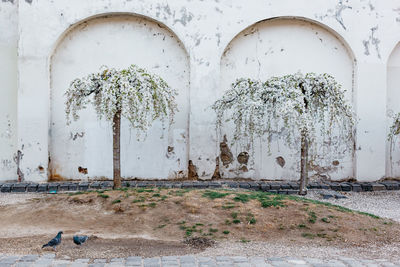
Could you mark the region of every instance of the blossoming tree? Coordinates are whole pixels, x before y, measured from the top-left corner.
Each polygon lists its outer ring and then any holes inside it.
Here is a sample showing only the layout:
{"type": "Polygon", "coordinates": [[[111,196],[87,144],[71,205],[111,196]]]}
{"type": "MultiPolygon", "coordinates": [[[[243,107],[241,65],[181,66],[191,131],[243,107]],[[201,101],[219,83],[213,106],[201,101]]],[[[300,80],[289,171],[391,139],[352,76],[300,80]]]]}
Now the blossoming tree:
{"type": "Polygon", "coordinates": [[[144,69],[132,65],[126,69],[119,70],[103,66],[99,72],[90,74],[83,78],[73,80],[70,85],[66,93],[66,107],[67,123],[71,123],[71,117],[75,120],[79,119],[78,111],[86,108],[87,104],[92,103],[99,118],[104,118],[112,123],[113,135],[113,172],[114,188],[121,188],[120,149],[121,121],[122,116],[130,122],[131,127],[136,129],[140,132],[146,132],[152,124],[152,122],[159,119],[164,122],[167,118],[172,125],[174,115],[177,110],[177,106],[175,102],[176,91],[168,86],[168,85],[161,77],[149,73],[144,69]]]}
{"type": "Polygon", "coordinates": [[[317,148],[318,142],[334,145],[338,150],[342,146],[352,145],[353,139],[353,133],[354,117],[349,104],[345,101],[344,92],[332,76],[325,74],[308,73],[304,75],[300,73],[278,77],[273,77],[264,82],[251,79],[238,79],[222,97],[214,103],[213,107],[217,115],[217,127],[221,128],[225,122],[232,121],[235,126],[233,137],[233,142],[247,142],[249,147],[253,147],[254,138],[265,136],[269,146],[273,136],[284,138],[286,146],[296,149],[300,149],[300,194],[306,194],[306,186],[308,175],[308,156],[312,157],[318,153],[317,148]]]}

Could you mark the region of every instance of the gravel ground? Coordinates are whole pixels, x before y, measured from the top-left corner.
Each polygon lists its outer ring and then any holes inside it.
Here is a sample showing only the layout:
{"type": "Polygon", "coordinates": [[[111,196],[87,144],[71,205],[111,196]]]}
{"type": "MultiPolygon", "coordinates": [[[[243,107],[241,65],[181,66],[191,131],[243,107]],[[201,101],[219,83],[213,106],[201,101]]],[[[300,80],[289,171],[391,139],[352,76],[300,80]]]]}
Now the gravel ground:
{"type": "Polygon", "coordinates": [[[323,201],[342,206],[355,210],[371,213],[378,216],[392,219],[396,221],[400,222],[400,191],[388,191],[366,192],[337,192],[329,190],[310,190],[307,195],[306,198],[323,201]],[[344,199],[323,199],[320,193],[340,194],[348,197],[344,199]]]}
{"type": "Polygon", "coordinates": [[[34,193],[0,193],[0,206],[14,204],[27,202],[26,201],[29,199],[36,198],[40,198],[44,196],[45,195],[34,193]]]}

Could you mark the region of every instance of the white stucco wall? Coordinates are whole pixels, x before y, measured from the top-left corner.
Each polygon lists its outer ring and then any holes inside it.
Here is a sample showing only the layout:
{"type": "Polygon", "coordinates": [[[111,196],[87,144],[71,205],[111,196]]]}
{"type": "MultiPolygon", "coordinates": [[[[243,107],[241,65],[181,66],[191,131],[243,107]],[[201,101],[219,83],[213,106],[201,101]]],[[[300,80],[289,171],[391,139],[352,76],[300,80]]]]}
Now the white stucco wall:
{"type": "MultiPolygon", "coordinates": [[[[390,56],[388,61],[387,72],[387,111],[388,129],[393,122],[393,118],[394,114],[400,112],[400,107],[399,103],[400,97],[400,42],[394,49],[390,56]]],[[[390,177],[400,177],[400,138],[395,138],[392,143],[387,141],[387,175],[390,177]]]]}
{"type": "MultiPolygon", "coordinates": [[[[254,47],[258,41],[256,37],[234,38],[255,23],[277,17],[286,17],[291,36],[307,55],[310,51],[309,45],[317,51],[321,58],[309,59],[303,66],[300,59],[287,70],[296,71],[301,67],[303,71],[334,72],[344,84],[349,84],[350,62],[354,59],[357,63],[353,69],[355,73],[351,100],[358,119],[354,159],[334,174],[332,178],[346,178],[351,172],[360,181],[376,180],[389,175],[386,141],[388,124],[387,115],[388,97],[393,90],[388,89],[388,58],[400,40],[400,0],[381,1],[377,0],[284,0],[280,1],[268,0],[175,1],[155,0],[142,1],[114,0],[94,0],[90,1],[70,0],[45,1],[33,0],[1,1],[0,20],[12,24],[11,28],[1,24],[0,29],[18,40],[18,58],[11,61],[18,65],[16,82],[11,75],[2,75],[2,85],[8,79],[18,85],[18,96],[8,97],[7,104],[18,101],[16,134],[12,136],[24,155],[20,167],[27,180],[47,181],[49,156],[54,164],[58,161],[63,164],[57,167],[68,177],[76,175],[78,164],[85,165],[91,175],[109,175],[108,163],[100,164],[100,160],[108,161],[108,155],[103,158],[95,154],[104,154],[108,145],[106,125],[92,121],[93,125],[76,125],[77,129],[62,129],[61,107],[54,105],[68,80],[76,76],[80,77],[96,69],[103,60],[117,66],[126,65],[139,52],[131,51],[126,58],[119,60],[120,51],[89,58],[93,53],[111,45],[108,38],[123,38],[120,49],[125,49],[135,36],[141,36],[138,46],[159,49],[164,46],[157,37],[151,38],[150,32],[155,31],[157,25],[149,21],[148,31],[143,32],[137,23],[130,22],[106,23],[106,18],[100,28],[92,27],[79,31],[80,23],[87,21],[90,25],[93,17],[106,15],[127,14],[144,17],[160,23],[159,32],[166,27],[174,37],[165,45],[172,53],[165,53],[166,60],[170,58],[174,66],[187,69],[188,80],[184,80],[184,87],[179,80],[179,90],[187,93],[187,110],[182,112],[182,116],[187,116],[187,130],[185,144],[180,153],[186,149],[185,160],[192,160],[201,178],[211,178],[215,168],[215,159],[219,154],[219,146],[214,124],[215,116],[209,106],[225,89],[224,84],[234,77],[221,64],[221,60],[242,59],[246,57],[255,57],[262,62],[262,70],[282,73],[296,48],[284,28],[263,26],[263,45],[272,40],[274,48],[284,43],[289,53],[278,53],[266,56],[256,54],[244,47],[254,47]],[[80,158],[70,163],[64,161],[70,157],[65,147],[75,145],[66,139],[65,134],[78,129],[102,129],[104,134],[95,136],[104,140],[100,150],[94,150],[94,144],[80,140],[85,145],[79,153],[80,158]],[[171,45],[179,39],[190,60],[183,63],[173,55],[182,55],[177,46],[171,45]],[[236,54],[224,59],[222,55],[229,44],[234,44],[233,50],[236,54]],[[322,42],[309,33],[310,27],[316,29],[326,41],[322,42]],[[298,19],[304,19],[317,26],[300,27],[298,19]],[[278,59],[278,55],[285,55],[283,61],[272,64],[266,61],[278,59]],[[105,36],[98,46],[92,41],[100,36],[105,36]],[[64,137],[55,139],[54,135],[59,129],[64,137]],[[87,54],[82,54],[78,46],[88,50],[87,54]],[[322,64],[322,57],[329,60],[329,64],[322,64]],[[329,52],[337,44],[338,51],[329,52]],[[17,34],[11,32],[18,25],[17,34]],[[14,10],[5,12],[5,6],[14,10]],[[346,58],[345,51],[353,55],[346,58]],[[56,128],[50,124],[56,120],[56,128]]],[[[137,155],[128,153],[122,156],[127,163],[124,176],[138,175],[147,178],[158,174],[163,178],[172,177],[168,173],[185,168],[184,162],[179,166],[162,157],[161,153],[180,133],[171,132],[167,141],[154,145],[158,149],[155,157],[163,162],[153,168],[159,169],[153,172],[136,169],[138,162],[130,163],[137,155]]],[[[155,71],[165,68],[166,64],[158,61],[158,56],[148,55],[142,62],[155,71]],[[161,68],[153,68],[156,62],[161,68]]],[[[268,161],[260,170],[258,178],[269,173],[283,178],[285,173],[266,169],[276,163],[268,161]]],[[[232,69],[237,74],[253,74],[254,65],[232,69]]],[[[0,168],[0,179],[15,178],[15,169],[9,173],[0,168]]],[[[131,141],[129,147],[138,147],[138,151],[147,151],[147,143],[140,144],[131,141]]],[[[177,72],[164,72],[172,82],[178,79],[177,72]]],[[[186,128],[176,125],[175,130],[186,128]]],[[[1,116],[0,126],[4,120],[1,116]]]]}
{"type": "Polygon", "coordinates": [[[17,171],[16,164],[14,160],[14,156],[18,150],[17,145],[17,37],[18,10],[16,4],[11,1],[3,1],[0,5],[0,94],[1,92],[0,101],[0,180],[11,180],[17,178],[17,171]]]}
{"type": "Polygon", "coordinates": [[[155,123],[148,133],[145,140],[143,136],[138,139],[136,131],[130,129],[128,120],[123,120],[121,134],[121,176],[129,178],[135,177],[148,178],[181,178],[187,176],[187,140],[189,97],[189,65],[187,53],[177,37],[163,26],[147,19],[133,16],[118,15],[105,18],[99,17],[83,23],[71,29],[60,42],[51,60],[51,112],[51,127],[49,148],[51,161],[50,169],[54,178],[112,177],[112,133],[111,124],[104,120],[99,121],[92,105],[82,113],[80,120],[66,127],[65,104],[65,93],[71,81],[76,78],[99,70],[102,65],[112,66],[116,68],[124,68],[133,63],[163,77],[169,85],[178,91],[177,102],[179,111],[175,117],[175,122],[170,128],[160,122],[155,123]],[[88,169],[87,176],[78,172],[79,167],[88,169]]]}

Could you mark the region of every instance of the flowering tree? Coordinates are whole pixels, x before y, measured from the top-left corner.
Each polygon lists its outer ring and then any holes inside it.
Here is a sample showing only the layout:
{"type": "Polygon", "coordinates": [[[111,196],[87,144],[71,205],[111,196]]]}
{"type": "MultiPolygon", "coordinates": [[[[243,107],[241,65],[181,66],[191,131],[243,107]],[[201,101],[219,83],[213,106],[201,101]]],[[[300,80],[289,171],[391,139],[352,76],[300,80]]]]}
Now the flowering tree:
{"type": "Polygon", "coordinates": [[[316,141],[333,143],[333,136],[338,137],[335,146],[352,144],[353,140],[353,132],[354,118],[350,106],[346,103],[343,90],[333,77],[327,74],[319,74],[309,73],[305,74],[298,73],[279,77],[273,77],[264,82],[256,80],[242,78],[233,83],[231,89],[226,92],[221,99],[214,103],[213,108],[217,114],[217,127],[221,127],[225,121],[233,121],[235,127],[233,141],[245,140],[251,148],[255,137],[266,136],[269,145],[274,135],[284,139],[287,146],[301,150],[301,157],[300,194],[306,194],[306,185],[308,173],[308,156],[317,155],[316,141]]]}
{"type": "Polygon", "coordinates": [[[152,124],[152,122],[158,119],[164,122],[167,117],[172,125],[174,115],[177,110],[177,106],[175,102],[176,91],[170,88],[166,82],[161,77],[149,73],[144,69],[132,65],[126,69],[118,70],[112,68],[102,67],[98,73],[93,73],[83,78],[73,80],[70,85],[66,93],[66,107],[67,123],[71,123],[71,117],[76,121],[79,117],[77,112],[82,109],[86,108],[87,104],[92,103],[100,120],[103,117],[107,120],[112,122],[113,128],[113,172],[114,188],[121,188],[120,152],[121,117],[125,117],[130,123],[132,128],[136,128],[141,132],[145,132],[152,124]]]}

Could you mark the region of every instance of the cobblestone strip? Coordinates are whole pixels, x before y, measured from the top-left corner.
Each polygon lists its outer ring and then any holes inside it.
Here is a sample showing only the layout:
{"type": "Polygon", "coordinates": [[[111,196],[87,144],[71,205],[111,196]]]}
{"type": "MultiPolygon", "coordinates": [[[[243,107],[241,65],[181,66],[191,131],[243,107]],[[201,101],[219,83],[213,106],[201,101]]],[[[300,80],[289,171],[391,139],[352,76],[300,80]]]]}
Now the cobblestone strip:
{"type": "MultiPolygon", "coordinates": [[[[195,188],[200,189],[211,188],[239,188],[253,190],[257,190],[274,193],[285,194],[298,194],[299,184],[296,182],[278,182],[256,181],[195,181],[191,182],[155,181],[122,181],[122,187],[140,188],[147,187],[178,188],[195,188]]],[[[75,182],[53,183],[43,183],[39,184],[35,183],[0,183],[0,192],[7,193],[38,192],[47,193],[53,193],[65,191],[81,191],[105,189],[110,189],[113,185],[113,181],[96,181],[92,182],[75,182]]],[[[309,189],[323,189],[346,192],[351,191],[355,192],[370,191],[400,190],[400,181],[384,181],[382,182],[375,182],[353,183],[346,182],[342,183],[335,182],[319,183],[310,183],[308,186],[309,189]]]]}
{"type": "Polygon", "coordinates": [[[141,267],[234,267],[325,267],[370,267],[374,266],[379,267],[400,267],[400,262],[395,262],[383,259],[369,260],[358,260],[344,257],[335,259],[325,260],[314,258],[278,257],[266,258],[260,257],[228,256],[207,257],[185,256],[170,256],[147,258],[136,257],[105,259],[97,259],[93,260],[85,259],[79,259],[72,261],[64,259],[56,259],[54,254],[46,254],[41,256],[37,255],[15,256],[10,256],[0,255],[0,267],[13,267],[17,266],[26,267],[42,267],[46,266],[53,267],[59,267],[63,266],[68,267],[82,266],[99,267],[124,266],[141,267]]]}

